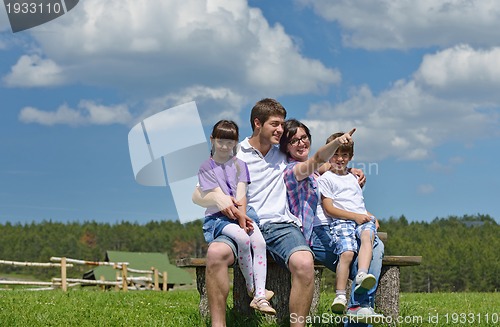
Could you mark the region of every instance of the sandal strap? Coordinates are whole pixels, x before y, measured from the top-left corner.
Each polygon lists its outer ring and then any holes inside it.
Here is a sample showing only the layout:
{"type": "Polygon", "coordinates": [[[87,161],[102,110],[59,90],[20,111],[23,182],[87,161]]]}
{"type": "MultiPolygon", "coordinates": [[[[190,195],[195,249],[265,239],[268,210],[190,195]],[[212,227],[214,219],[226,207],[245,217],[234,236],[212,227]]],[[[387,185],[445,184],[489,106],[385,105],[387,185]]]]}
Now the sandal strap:
{"type": "Polygon", "coordinates": [[[270,307],[271,306],[269,302],[266,298],[262,297],[260,298],[258,298],[257,301],[256,300],[258,306],[266,306],[270,307]]]}

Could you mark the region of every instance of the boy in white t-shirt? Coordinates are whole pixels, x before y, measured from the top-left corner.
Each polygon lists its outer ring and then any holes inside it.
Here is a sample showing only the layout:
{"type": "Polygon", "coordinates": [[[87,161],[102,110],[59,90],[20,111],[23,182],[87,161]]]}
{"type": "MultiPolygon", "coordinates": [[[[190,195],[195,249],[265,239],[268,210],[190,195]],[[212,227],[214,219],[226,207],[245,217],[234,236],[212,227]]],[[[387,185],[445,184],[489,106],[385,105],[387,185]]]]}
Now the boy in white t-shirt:
{"type": "MultiPolygon", "coordinates": [[[[333,157],[329,160],[330,169],[321,176],[318,180],[322,201],[322,210],[318,210],[318,219],[332,218],[330,226],[332,235],[336,244],[335,252],[339,257],[336,272],[336,297],[332,305],[332,311],[339,314],[345,311],[347,302],[346,293],[346,287],[349,274],[349,268],[354,258],[355,253],[358,253],[358,273],[355,279],[355,293],[362,294],[372,289],[376,282],[375,276],[368,273],[372,256],[372,251],[378,223],[373,215],[366,210],[362,190],[358,182],[357,177],[348,171],[347,166],[353,156],[354,142],[340,145],[333,157]],[[358,240],[360,240],[360,245],[358,251],[358,240]],[[324,213],[325,217],[320,217],[324,213]]],[[[327,143],[340,136],[345,133],[335,133],[328,138],[327,143]]]]}

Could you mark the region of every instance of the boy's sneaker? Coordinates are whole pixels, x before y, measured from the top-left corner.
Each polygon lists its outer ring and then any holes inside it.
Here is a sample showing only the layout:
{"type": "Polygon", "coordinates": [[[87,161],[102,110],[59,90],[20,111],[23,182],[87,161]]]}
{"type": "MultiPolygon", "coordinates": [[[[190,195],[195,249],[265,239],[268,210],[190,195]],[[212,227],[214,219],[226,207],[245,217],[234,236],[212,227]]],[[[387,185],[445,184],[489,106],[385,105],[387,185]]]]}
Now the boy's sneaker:
{"type": "Polygon", "coordinates": [[[347,300],[345,296],[336,296],[331,306],[331,309],[333,313],[339,314],[343,314],[345,311],[347,303],[347,300]]]}
{"type": "Polygon", "coordinates": [[[384,323],[384,316],[375,312],[372,307],[364,307],[358,306],[356,307],[352,307],[347,310],[346,315],[351,323],[379,324],[384,323]]]}
{"type": "Polygon", "coordinates": [[[374,287],[376,283],[376,279],[374,275],[365,273],[358,273],[355,279],[356,286],[355,287],[355,291],[354,289],[355,294],[364,294],[374,287]]]}

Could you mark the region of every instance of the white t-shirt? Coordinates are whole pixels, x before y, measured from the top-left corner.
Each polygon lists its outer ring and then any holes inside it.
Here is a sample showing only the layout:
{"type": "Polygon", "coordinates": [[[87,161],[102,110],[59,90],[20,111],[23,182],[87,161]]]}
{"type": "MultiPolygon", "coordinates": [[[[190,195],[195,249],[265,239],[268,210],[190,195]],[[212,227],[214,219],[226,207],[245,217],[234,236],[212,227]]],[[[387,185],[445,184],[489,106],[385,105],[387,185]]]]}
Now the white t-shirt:
{"type": "MultiPolygon", "coordinates": [[[[364,201],[363,193],[356,176],[350,173],[343,175],[339,175],[335,174],[330,171],[326,171],[318,180],[319,190],[323,196],[332,199],[333,205],[337,208],[356,213],[361,213],[366,214],[367,212],[364,201]]],[[[329,224],[328,219],[340,219],[342,218],[328,216],[324,211],[321,204],[322,201],[319,201],[316,218],[313,226],[329,224]]]]}
{"type": "Polygon", "coordinates": [[[286,189],[283,177],[283,172],[287,164],[287,160],[286,155],[281,152],[277,146],[272,146],[268,153],[264,156],[256,149],[250,145],[248,137],[241,142],[236,156],[247,163],[251,182],[248,186],[247,196],[248,204],[254,208],[260,220],[261,225],[270,221],[275,222],[294,222],[300,226],[300,221],[289,212],[286,199],[286,189]]]}

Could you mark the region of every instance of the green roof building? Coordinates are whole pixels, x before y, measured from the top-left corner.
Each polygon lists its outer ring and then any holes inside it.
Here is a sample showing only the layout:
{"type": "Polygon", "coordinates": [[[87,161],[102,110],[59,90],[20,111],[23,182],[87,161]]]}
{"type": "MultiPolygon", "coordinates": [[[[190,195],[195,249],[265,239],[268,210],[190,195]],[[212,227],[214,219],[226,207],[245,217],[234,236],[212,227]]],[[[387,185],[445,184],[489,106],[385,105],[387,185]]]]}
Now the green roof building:
{"type": "MultiPolygon", "coordinates": [[[[188,271],[186,271],[171,264],[166,253],[142,252],[107,251],[105,261],[117,263],[128,263],[128,268],[139,270],[149,270],[153,267],[158,270],[159,273],[167,272],[167,282],[168,288],[172,288],[175,285],[184,285],[193,283],[193,279],[188,271]]],[[[101,279],[101,275],[106,281],[115,281],[118,270],[110,266],[99,266],[84,274],[83,278],[86,279],[97,280],[101,279]]],[[[126,273],[128,277],[135,276],[133,277],[145,276],[144,274],[130,272],[126,273]]],[[[162,277],[159,280],[161,289],[163,281],[162,277]]]]}

